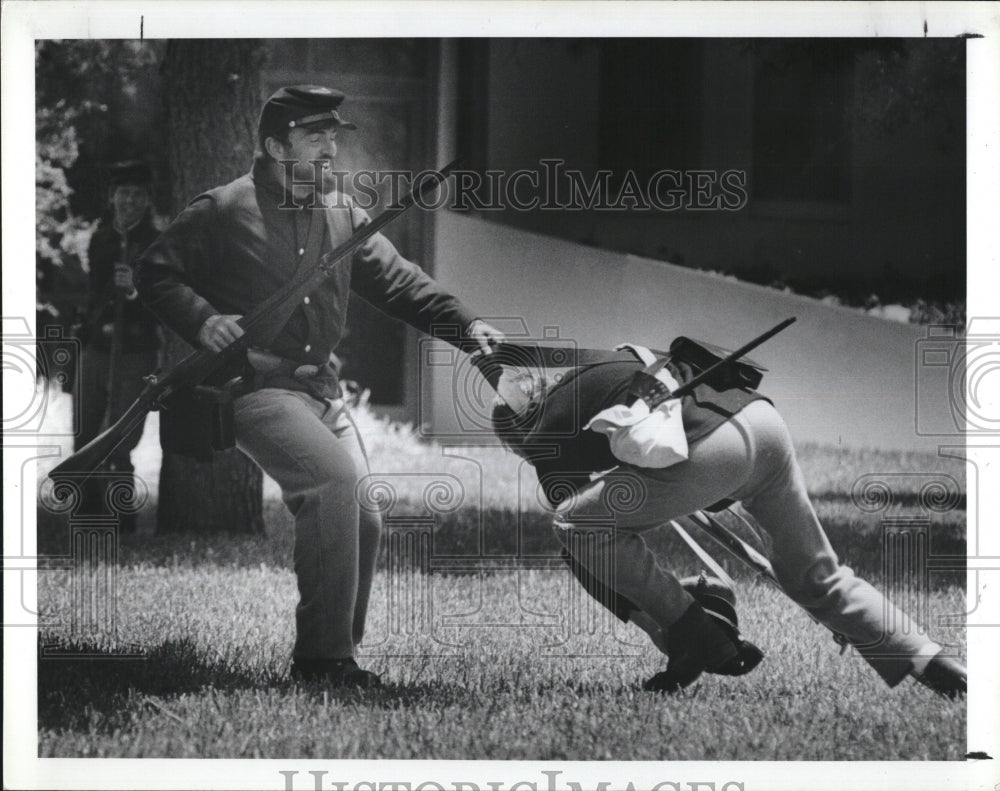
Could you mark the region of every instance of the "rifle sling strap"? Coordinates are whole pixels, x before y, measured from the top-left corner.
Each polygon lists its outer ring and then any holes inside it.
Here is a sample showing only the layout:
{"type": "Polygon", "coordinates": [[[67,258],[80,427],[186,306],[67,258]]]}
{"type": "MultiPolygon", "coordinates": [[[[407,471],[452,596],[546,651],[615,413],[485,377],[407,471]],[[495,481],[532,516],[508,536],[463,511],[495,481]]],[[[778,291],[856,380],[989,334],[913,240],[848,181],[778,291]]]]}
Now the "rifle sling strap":
{"type": "MultiPolygon", "coordinates": [[[[327,222],[321,213],[325,214],[326,209],[302,209],[310,212],[310,221],[304,251],[300,258],[293,277],[298,277],[301,273],[314,270],[318,268],[327,222]]],[[[261,324],[248,331],[254,335],[250,345],[265,350],[279,334],[288,322],[295,310],[302,304],[300,300],[288,305],[285,309],[271,312],[261,324]]]]}

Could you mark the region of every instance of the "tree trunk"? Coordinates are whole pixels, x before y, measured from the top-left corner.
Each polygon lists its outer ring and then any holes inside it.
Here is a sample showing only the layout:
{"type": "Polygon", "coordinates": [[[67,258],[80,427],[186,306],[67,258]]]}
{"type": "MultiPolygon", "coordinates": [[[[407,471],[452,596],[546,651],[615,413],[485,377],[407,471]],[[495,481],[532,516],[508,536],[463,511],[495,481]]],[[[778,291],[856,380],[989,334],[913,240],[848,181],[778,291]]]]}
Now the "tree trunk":
{"type": "MultiPolygon", "coordinates": [[[[256,118],[260,105],[259,73],[264,54],[259,42],[236,40],[177,40],[168,44],[163,65],[172,201],[175,214],[199,192],[228,182],[249,170],[255,145],[256,118]]],[[[160,473],[157,526],[161,532],[263,532],[261,471],[236,449],[217,454],[212,462],[200,462],[165,452],[160,473]]],[[[166,367],[173,366],[192,350],[174,333],[167,333],[166,367]]]]}

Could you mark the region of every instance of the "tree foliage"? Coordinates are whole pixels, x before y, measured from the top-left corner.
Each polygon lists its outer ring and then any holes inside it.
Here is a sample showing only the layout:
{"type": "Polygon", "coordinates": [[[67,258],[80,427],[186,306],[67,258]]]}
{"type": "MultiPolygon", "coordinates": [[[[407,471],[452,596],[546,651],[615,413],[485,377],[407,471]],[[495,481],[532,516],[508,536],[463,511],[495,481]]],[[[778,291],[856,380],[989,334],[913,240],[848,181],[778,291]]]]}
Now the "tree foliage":
{"type": "Polygon", "coordinates": [[[106,196],[102,181],[104,166],[110,161],[138,156],[142,149],[155,151],[163,146],[148,138],[157,125],[157,114],[148,110],[159,105],[159,94],[155,87],[162,45],[150,42],[85,40],[39,40],[35,46],[36,64],[36,281],[37,325],[58,324],[68,330],[86,287],[87,247],[98,217],[104,211],[106,196]],[[138,140],[146,138],[146,147],[138,146],[138,140]]]}
{"type": "Polygon", "coordinates": [[[74,193],[68,182],[66,171],[77,161],[79,150],[76,131],[73,122],[76,112],[61,101],[54,106],[39,108],[36,117],[36,154],[35,163],[36,185],[36,251],[39,261],[55,266],[62,266],[64,254],[74,254],[83,258],[93,224],[75,215],[70,208],[70,197],[74,193]]]}

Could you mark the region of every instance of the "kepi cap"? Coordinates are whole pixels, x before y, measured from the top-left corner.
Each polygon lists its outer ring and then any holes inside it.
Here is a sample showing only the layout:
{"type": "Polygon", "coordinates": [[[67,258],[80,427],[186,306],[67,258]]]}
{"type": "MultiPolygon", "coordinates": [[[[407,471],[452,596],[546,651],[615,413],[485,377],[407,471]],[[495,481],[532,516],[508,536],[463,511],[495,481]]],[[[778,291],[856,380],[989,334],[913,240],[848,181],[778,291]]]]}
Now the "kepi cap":
{"type": "Polygon", "coordinates": [[[108,184],[112,188],[126,184],[144,186],[149,186],[152,181],[152,170],[148,163],[141,160],[127,160],[114,163],[109,168],[108,184]]]}
{"type": "Polygon", "coordinates": [[[337,90],[315,85],[298,85],[280,88],[270,96],[262,108],[258,122],[258,134],[261,144],[268,137],[294,128],[332,122],[339,127],[352,130],[357,129],[355,125],[342,119],[336,110],[345,98],[344,94],[337,90]]]}

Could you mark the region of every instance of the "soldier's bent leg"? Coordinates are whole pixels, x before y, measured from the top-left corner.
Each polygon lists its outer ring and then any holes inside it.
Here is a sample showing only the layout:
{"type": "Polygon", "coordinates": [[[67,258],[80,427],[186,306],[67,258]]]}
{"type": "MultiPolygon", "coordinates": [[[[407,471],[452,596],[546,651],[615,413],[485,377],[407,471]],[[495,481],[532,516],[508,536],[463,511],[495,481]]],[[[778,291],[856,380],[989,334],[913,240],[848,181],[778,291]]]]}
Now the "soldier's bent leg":
{"type": "MultiPolygon", "coordinates": [[[[359,513],[359,526],[358,585],[353,622],[352,635],[355,648],[361,643],[364,635],[368,608],[380,546],[382,530],[381,514],[370,509],[361,509],[359,513]]],[[[352,451],[356,475],[358,480],[370,473],[367,456],[363,441],[345,405],[340,411],[333,429],[339,438],[346,441],[353,437],[355,441],[352,451]]]]}
{"type": "Polygon", "coordinates": [[[682,587],[675,576],[662,566],[641,535],[644,530],[655,527],[663,521],[656,515],[650,521],[637,521],[634,513],[622,514],[615,511],[613,504],[622,492],[629,491],[637,498],[645,498],[642,477],[626,471],[611,473],[589,484],[559,506],[554,523],[556,537],[572,558],[598,581],[645,613],[658,629],[665,631],[681,617],[694,600],[682,587]]]}
{"type": "Polygon", "coordinates": [[[559,506],[555,523],[557,535],[568,549],[573,530],[591,530],[600,526],[604,531],[600,549],[613,559],[613,575],[603,572],[583,558],[578,558],[589,570],[619,593],[633,601],[664,630],[677,621],[693,601],[674,576],[660,565],[641,535],[644,531],[662,526],[667,520],[686,515],[723,499],[750,477],[751,462],[744,436],[737,430],[725,431],[727,424],[690,446],[688,460],[664,469],[642,469],[626,464],[590,483],[559,506]]]}
{"type": "Polygon", "coordinates": [[[364,621],[377,547],[377,520],[366,519],[364,538],[360,533],[360,513],[355,491],[358,480],[368,469],[356,433],[343,412],[343,402],[321,402],[303,393],[274,389],[263,389],[237,399],[235,411],[237,445],[280,485],[283,499],[295,518],[294,562],[300,596],[296,614],[297,635],[293,655],[301,659],[339,659],[353,656],[358,619],[364,621]]]}

